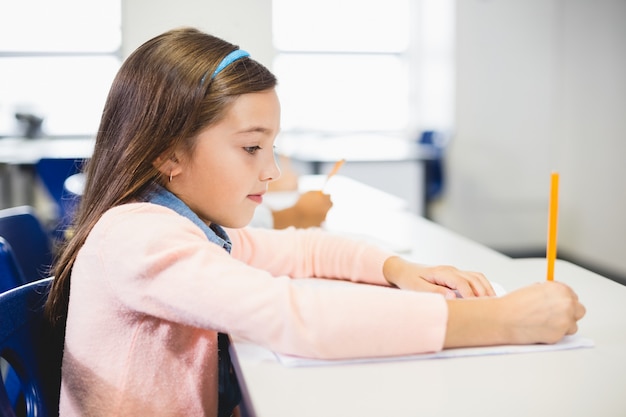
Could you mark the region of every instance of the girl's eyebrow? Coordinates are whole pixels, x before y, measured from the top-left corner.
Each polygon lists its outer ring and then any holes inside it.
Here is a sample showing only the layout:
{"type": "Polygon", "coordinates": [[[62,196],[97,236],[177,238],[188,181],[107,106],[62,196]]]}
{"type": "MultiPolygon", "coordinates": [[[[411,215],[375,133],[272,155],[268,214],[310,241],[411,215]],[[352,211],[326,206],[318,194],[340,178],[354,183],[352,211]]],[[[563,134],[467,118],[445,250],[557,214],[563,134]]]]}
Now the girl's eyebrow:
{"type": "Polygon", "coordinates": [[[250,126],[252,127],[245,128],[237,132],[240,133],[244,133],[242,134],[249,133],[262,133],[266,134],[271,132],[271,129],[261,126],[250,126]]]}

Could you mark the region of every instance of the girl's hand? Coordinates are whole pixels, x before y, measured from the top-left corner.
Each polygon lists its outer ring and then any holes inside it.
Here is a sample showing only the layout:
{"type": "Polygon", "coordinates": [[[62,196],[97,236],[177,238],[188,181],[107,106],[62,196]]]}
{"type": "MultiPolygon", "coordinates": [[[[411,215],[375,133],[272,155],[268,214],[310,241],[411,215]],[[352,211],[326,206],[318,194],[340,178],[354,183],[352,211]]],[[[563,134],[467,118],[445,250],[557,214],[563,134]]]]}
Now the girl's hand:
{"type": "Polygon", "coordinates": [[[543,282],[518,289],[501,297],[487,298],[475,298],[471,300],[449,300],[447,330],[444,344],[445,348],[507,344],[556,343],[566,335],[575,334],[578,329],[578,321],[583,318],[586,312],[585,307],[579,302],[578,297],[571,288],[560,282],[543,282]]]}
{"type": "Polygon", "coordinates": [[[502,318],[510,320],[507,328],[511,333],[512,343],[557,343],[563,336],[577,333],[577,322],[586,314],[586,309],[580,302],[575,292],[568,286],[560,282],[554,282],[547,281],[519,289],[501,297],[500,313],[502,318]]]}
{"type": "Polygon", "coordinates": [[[496,296],[495,291],[483,274],[476,272],[463,271],[451,266],[427,266],[416,264],[395,256],[387,259],[384,264],[383,271],[385,277],[389,283],[399,288],[417,291],[440,293],[449,299],[454,299],[459,295],[463,298],[467,298],[487,296],[496,296]]]}
{"type": "Polygon", "coordinates": [[[331,209],[333,204],[329,195],[317,190],[313,190],[304,193],[300,195],[294,207],[297,212],[299,221],[298,227],[319,227],[325,221],[327,213],[331,209]]]}

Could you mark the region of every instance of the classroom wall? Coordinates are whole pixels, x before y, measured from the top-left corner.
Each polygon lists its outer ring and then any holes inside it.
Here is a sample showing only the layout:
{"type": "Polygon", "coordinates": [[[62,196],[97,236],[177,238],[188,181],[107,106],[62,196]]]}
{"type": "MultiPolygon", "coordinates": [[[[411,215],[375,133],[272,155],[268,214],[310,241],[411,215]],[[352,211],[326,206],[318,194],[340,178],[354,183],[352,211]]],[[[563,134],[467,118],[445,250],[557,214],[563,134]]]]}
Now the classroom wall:
{"type": "Polygon", "coordinates": [[[626,81],[626,0],[518,0],[502,1],[464,0],[457,2],[457,77],[456,134],[450,150],[448,164],[448,194],[437,210],[436,219],[445,225],[487,245],[510,252],[536,251],[545,248],[550,170],[561,172],[561,194],[559,233],[559,253],[606,272],[626,278],[626,189],[623,182],[626,177],[626,81]]]}
{"type": "Polygon", "coordinates": [[[122,0],[122,53],[125,58],[143,42],[167,30],[182,26],[192,26],[225,39],[247,50],[258,61],[267,66],[271,65],[274,53],[272,42],[271,0],[179,0],[175,1],[167,0],[122,0]]]}

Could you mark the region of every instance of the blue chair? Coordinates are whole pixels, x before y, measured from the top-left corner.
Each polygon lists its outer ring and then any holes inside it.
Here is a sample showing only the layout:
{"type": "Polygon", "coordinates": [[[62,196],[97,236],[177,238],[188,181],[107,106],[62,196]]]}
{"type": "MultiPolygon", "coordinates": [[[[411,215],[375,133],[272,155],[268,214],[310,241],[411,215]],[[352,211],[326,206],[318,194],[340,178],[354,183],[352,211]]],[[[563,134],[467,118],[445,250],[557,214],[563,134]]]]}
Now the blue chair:
{"type": "Polygon", "coordinates": [[[27,283],[27,282],[19,266],[9,243],[4,238],[0,237],[0,294],[11,289],[27,283]]]}
{"type": "Polygon", "coordinates": [[[43,417],[58,416],[58,404],[60,389],[62,350],[62,343],[43,316],[43,309],[53,277],[29,283],[0,294],[0,368],[1,372],[0,397],[0,415],[7,417],[43,417]]]}
{"type": "Polygon", "coordinates": [[[0,210],[0,237],[4,238],[10,245],[22,272],[28,282],[48,277],[54,256],[53,249],[53,243],[50,235],[41,222],[31,206],[19,206],[0,210]]]}
{"type": "Polygon", "coordinates": [[[79,172],[85,160],[72,158],[42,158],[36,163],[35,168],[38,177],[57,207],[57,223],[54,227],[53,233],[56,238],[63,239],[65,229],[71,221],[71,218],[75,204],[72,194],[66,192],[64,185],[67,178],[79,172]]]}
{"type": "Polygon", "coordinates": [[[430,148],[433,152],[434,158],[424,161],[424,200],[425,218],[432,218],[429,208],[432,202],[436,200],[443,193],[445,181],[444,162],[444,156],[445,144],[442,138],[442,134],[436,131],[428,130],[422,132],[418,142],[421,146],[430,148]]]}

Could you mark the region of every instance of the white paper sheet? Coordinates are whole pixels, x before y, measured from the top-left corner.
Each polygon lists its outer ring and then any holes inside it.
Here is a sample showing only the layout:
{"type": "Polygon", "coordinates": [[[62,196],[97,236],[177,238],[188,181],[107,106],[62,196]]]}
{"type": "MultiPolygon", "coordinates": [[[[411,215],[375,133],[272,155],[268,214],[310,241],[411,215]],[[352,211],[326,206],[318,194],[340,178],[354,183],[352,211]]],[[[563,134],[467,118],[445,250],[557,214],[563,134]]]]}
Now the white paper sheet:
{"type": "Polygon", "coordinates": [[[279,362],[283,365],[289,367],[320,366],[331,366],[335,365],[392,361],[420,360],[441,359],[475,356],[529,353],[554,351],[583,348],[589,348],[594,346],[593,340],[577,335],[565,336],[561,341],[555,344],[513,345],[506,345],[486,347],[463,348],[447,349],[436,353],[389,357],[375,358],[367,358],[343,360],[323,360],[297,357],[279,354],[275,354],[279,362]]]}

